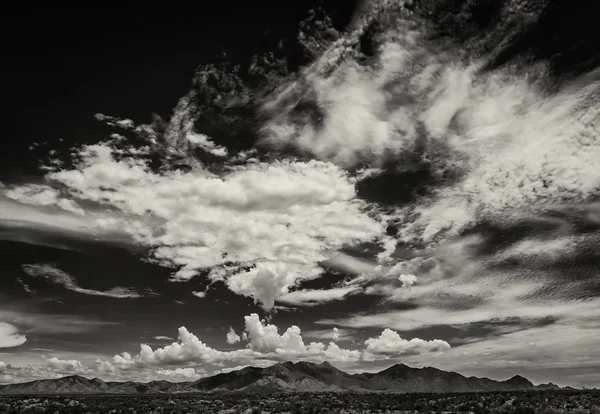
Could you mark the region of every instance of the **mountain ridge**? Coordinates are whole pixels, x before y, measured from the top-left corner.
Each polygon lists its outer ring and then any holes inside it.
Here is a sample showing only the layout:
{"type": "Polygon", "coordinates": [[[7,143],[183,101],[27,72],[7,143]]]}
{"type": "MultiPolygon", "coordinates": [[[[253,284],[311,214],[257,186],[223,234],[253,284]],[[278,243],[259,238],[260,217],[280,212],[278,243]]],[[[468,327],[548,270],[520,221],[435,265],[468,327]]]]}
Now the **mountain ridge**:
{"type": "Polygon", "coordinates": [[[326,362],[318,364],[304,361],[294,362],[281,362],[265,368],[248,367],[226,373],[222,373],[188,382],[172,382],[164,380],[154,380],[146,383],[130,381],[120,382],[106,382],[97,378],[89,379],[80,375],[71,375],[55,379],[46,379],[20,383],[0,385],[0,394],[154,394],[187,393],[243,392],[252,393],[295,392],[383,392],[416,393],[479,392],[510,391],[525,391],[574,389],[570,387],[562,388],[552,383],[536,385],[520,375],[501,381],[471,376],[467,377],[461,374],[432,367],[415,368],[402,364],[395,364],[381,371],[373,373],[368,372],[349,374],[326,362]]]}

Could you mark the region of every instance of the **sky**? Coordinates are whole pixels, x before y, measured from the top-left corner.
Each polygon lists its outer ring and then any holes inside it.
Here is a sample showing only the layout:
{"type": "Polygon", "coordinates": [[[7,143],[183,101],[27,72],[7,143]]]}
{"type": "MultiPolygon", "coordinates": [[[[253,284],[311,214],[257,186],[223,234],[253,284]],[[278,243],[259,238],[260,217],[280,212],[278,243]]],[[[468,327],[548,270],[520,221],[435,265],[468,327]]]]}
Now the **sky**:
{"type": "Polygon", "coordinates": [[[599,255],[600,129],[598,55],[590,52],[582,14],[529,1],[447,2],[373,0],[360,2],[300,2],[278,7],[221,5],[200,15],[181,10],[153,13],[101,10],[72,19],[56,10],[24,11],[15,18],[28,20],[33,30],[23,32],[11,47],[5,96],[15,110],[0,149],[0,383],[9,383],[76,374],[108,380],[155,380],[188,381],[246,366],[267,366],[282,361],[327,361],[348,372],[378,371],[399,362],[503,380],[519,373],[536,383],[600,387],[600,302],[599,255]],[[549,28],[560,35],[551,46],[541,46],[549,28]]]}

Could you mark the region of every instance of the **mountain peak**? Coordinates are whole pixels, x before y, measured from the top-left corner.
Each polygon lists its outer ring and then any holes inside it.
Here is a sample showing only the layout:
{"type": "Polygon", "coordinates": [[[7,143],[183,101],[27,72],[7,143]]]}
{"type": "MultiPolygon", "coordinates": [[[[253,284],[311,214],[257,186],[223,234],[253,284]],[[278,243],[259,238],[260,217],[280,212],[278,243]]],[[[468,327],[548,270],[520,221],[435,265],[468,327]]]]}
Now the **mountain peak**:
{"type": "Polygon", "coordinates": [[[79,382],[84,381],[90,381],[90,380],[82,376],[78,375],[74,374],[76,375],[72,375],[64,376],[58,379],[60,382],[60,380],[65,381],[75,381],[79,382]]]}
{"type": "Polygon", "coordinates": [[[533,387],[533,383],[527,379],[519,375],[516,375],[505,381],[504,382],[506,383],[518,385],[522,386],[533,387]]]}
{"type": "Polygon", "coordinates": [[[105,382],[96,378],[88,379],[79,375],[73,375],[60,378],[17,384],[0,385],[0,394],[87,394],[92,393],[125,394],[152,394],[223,391],[282,392],[319,391],[354,392],[359,391],[370,392],[374,391],[403,392],[434,392],[438,393],[451,392],[536,390],[553,389],[555,384],[542,385],[535,387],[529,380],[517,374],[508,380],[502,381],[473,377],[468,378],[454,372],[449,372],[430,367],[415,368],[402,364],[397,364],[377,373],[347,374],[326,361],[319,363],[303,361],[294,362],[288,361],[276,364],[266,368],[251,367],[203,378],[193,382],[172,383],[168,381],[152,381],[148,383],[124,382],[105,382]]]}

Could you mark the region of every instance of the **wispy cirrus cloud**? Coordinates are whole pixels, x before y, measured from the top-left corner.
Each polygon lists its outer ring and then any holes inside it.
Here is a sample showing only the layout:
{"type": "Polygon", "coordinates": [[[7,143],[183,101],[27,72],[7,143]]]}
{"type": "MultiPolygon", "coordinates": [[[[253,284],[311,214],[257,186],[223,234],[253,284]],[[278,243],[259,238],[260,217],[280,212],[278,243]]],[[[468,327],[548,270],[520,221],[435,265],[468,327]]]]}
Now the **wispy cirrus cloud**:
{"type": "Polygon", "coordinates": [[[79,315],[37,312],[29,310],[0,309],[0,321],[12,324],[19,327],[20,330],[28,334],[43,335],[68,334],[75,334],[84,333],[101,329],[120,323],[120,322],[98,320],[84,317],[79,315]]]}
{"type": "Polygon", "coordinates": [[[92,289],[81,288],[76,282],[74,277],[63,271],[49,264],[26,264],[22,266],[26,274],[34,278],[44,279],[52,283],[58,284],[69,290],[83,294],[98,296],[102,296],[120,299],[133,298],[139,298],[143,296],[131,288],[115,287],[105,291],[101,291],[92,289]]]}
{"type": "Polygon", "coordinates": [[[160,335],[152,337],[157,340],[172,340],[175,338],[171,337],[162,335],[160,335]]]}
{"type": "Polygon", "coordinates": [[[358,286],[349,286],[347,287],[325,289],[304,289],[292,291],[285,294],[278,298],[279,302],[291,305],[304,306],[315,306],[324,303],[334,301],[344,300],[348,296],[361,290],[358,286]]]}

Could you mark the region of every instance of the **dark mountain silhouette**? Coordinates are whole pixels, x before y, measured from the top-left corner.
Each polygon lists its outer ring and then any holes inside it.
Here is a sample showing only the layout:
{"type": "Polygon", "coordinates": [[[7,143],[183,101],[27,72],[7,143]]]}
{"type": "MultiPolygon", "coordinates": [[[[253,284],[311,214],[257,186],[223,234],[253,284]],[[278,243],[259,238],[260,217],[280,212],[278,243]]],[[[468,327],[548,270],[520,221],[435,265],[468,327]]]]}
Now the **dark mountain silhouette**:
{"type": "Polygon", "coordinates": [[[469,392],[520,391],[562,389],[556,385],[551,383],[536,386],[524,377],[517,375],[505,381],[497,381],[486,378],[466,377],[458,373],[444,371],[433,367],[413,368],[403,364],[398,364],[376,373],[349,374],[336,368],[327,362],[319,364],[308,362],[284,362],[266,368],[248,367],[239,370],[203,378],[193,382],[172,383],[168,381],[154,381],[146,383],[129,382],[105,382],[97,378],[89,379],[76,375],[57,379],[39,380],[25,383],[0,385],[0,394],[134,394],[216,392],[244,392],[261,393],[284,392],[312,392],[331,391],[423,393],[469,392]]]}

